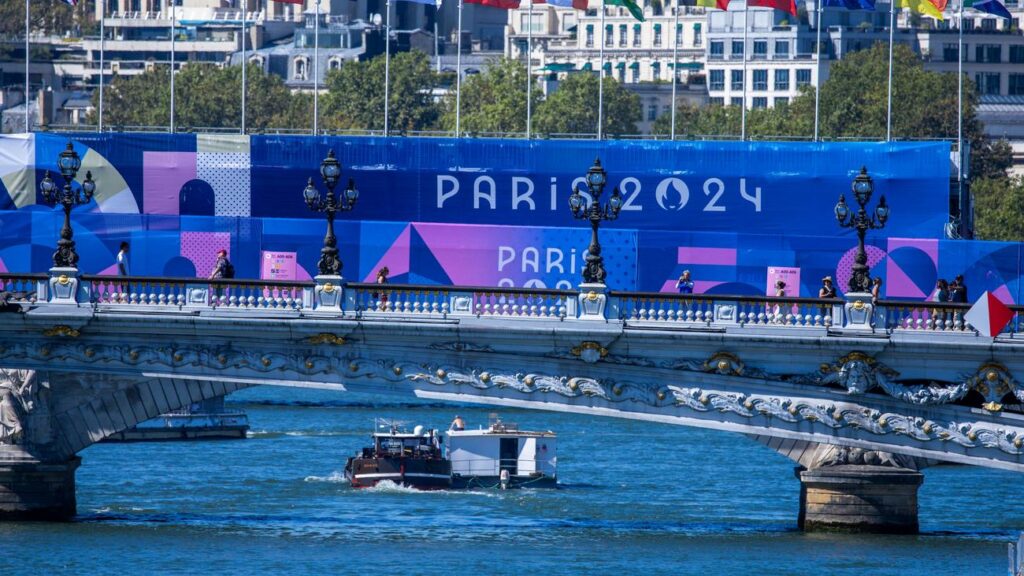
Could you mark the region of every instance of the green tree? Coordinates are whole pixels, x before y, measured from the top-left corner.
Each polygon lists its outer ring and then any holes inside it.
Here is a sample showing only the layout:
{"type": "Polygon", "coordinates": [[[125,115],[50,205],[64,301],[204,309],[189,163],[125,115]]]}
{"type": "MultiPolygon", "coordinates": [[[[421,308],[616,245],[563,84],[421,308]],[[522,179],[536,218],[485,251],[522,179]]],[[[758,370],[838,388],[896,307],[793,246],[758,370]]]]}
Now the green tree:
{"type": "MultiPolygon", "coordinates": [[[[77,34],[79,27],[88,26],[93,22],[94,0],[83,0],[73,7],[62,0],[31,0],[30,19],[30,27],[33,32],[42,32],[48,34],[63,35],[67,30],[77,34]]],[[[0,3],[0,36],[23,38],[25,21],[25,1],[5,0],[0,3]]]]}
{"type": "MultiPolygon", "coordinates": [[[[241,66],[222,68],[213,65],[189,63],[175,75],[175,125],[183,130],[201,128],[232,128],[241,126],[241,66]]],[[[104,122],[113,127],[138,126],[167,126],[170,122],[170,79],[168,66],[159,66],[140,75],[128,77],[116,75],[109,89],[105,91],[104,122]]],[[[292,94],[279,77],[265,74],[259,67],[250,64],[247,73],[246,130],[256,132],[272,127],[284,127],[290,120],[287,116],[294,110],[292,94]]],[[[98,106],[98,90],[92,95],[94,108],[98,106]]],[[[93,112],[87,121],[95,123],[97,118],[93,112]]]]}
{"type": "Polygon", "coordinates": [[[1024,178],[1018,177],[1008,178],[1004,176],[999,178],[983,178],[975,181],[971,186],[975,201],[975,236],[987,240],[1020,241],[1024,240],[1024,178]]]}
{"type": "MultiPolygon", "coordinates": [[[[502,58],[491,60],[486,71],[468,77],[462,85],[460,129],[466,132],[512,133],[526,133],[526,95],[527,73],[525,66],[515,60],[502,58]]],[[[441,126],[443,130],[454,131],[456,122],[456,95],[453,87],[445,98],[441,126]]],[[[542,96],[541,90],[534,85],[531,91],[532,111],[537,112],[542,96]]]]}
{"type": "MultiPolygon", "coordinates": [[[[385,57],[380,56],[365,62],[345,62],[339,70],[330,71],[325,82],[328,93],[321,99],[324,125],[336,129],[383,129],[385,57]]],[[[398,131],[426,130],[435,127],[441,108],[434,102],[432,91],[437,85],[438,78],[431,69],[428,57],[421,51],[395,53],[391,58],[389,92],[389,125],[391,130],[398,131]]]]}
{"type": "MultiPolygon", "coordinates": [[[[535,128],[538,133],[557,134],[590,134],[596,132],[598,119],[599,79],[595,74],[570,74],[558,87],[538,108],[535,120],[535,128]]],[[[618,82],[611,78],[604,78],[604,133],[610,135],[633,134],[637,132],[636,123],[640,121],[642,113],[639,98],[627,90],[618,82]]]]}

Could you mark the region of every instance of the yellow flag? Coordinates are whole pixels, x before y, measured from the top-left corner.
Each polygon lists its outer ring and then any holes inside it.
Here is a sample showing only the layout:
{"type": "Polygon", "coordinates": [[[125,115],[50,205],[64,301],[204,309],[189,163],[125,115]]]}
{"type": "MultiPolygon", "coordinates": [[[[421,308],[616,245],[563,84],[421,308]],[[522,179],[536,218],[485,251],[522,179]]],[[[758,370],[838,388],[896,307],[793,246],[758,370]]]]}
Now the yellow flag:
{"type": "Polygon", "coordinates": [[[929,0],[899,0],[899,6],[902,8],[908,8],[915,12],[934,17],[940,20],[943,20],[942,12],[929,0]]]}

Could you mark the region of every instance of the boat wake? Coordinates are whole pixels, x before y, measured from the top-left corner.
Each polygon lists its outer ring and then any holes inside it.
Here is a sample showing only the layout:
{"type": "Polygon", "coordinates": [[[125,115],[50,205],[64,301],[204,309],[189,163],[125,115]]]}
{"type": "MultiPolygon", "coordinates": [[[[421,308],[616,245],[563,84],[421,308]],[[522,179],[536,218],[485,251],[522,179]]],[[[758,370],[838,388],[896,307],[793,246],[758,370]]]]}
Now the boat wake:
{"type": "Polygon", "coordinates": [[[348,481],[342,472],[335,471],[327,476],[318,476],[312,475],[304,478],[304,482],[313,482],[336,483],[348,483],[348,481]]]}

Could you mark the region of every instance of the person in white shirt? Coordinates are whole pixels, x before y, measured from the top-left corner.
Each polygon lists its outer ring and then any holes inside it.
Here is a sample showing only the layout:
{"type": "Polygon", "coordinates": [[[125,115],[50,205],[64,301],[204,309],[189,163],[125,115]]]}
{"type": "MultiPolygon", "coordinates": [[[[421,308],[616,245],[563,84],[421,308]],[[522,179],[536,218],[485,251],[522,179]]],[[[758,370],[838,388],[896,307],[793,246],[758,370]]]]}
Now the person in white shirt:
{"type": "Polygon", "coordinates": [[[129,264],[128,260],[129,246],[129,242],[121,242],[119,251],[117,255],[117,270],[119,276],[129,276],[129,264]]]}

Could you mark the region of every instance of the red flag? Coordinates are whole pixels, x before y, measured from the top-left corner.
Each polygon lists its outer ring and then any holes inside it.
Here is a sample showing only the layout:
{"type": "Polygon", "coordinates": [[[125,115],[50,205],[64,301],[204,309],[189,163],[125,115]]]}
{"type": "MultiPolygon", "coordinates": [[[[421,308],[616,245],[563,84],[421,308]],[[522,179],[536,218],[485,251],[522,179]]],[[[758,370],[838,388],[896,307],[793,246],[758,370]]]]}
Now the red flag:
{"type": "Polygon", "coordinates": [[[485,6],[493,7],[506,10],[519,8],[520,4],[520,0],[464,0],[465,3],[478,4],[485,6]]]}
{"type": "Polygon", "coordinates": [[[1014,316],[1014,312],[988,291],[986,291],[964,316],[965,320],[973,326],[982,335],[988,337],[994,337],[1000,333],[1014,316]]]}
{"type": "Polygon", "coordinates": [[[276,2],[293,4],[302,5],[304,2],[304,0],[270,0],[276,2]]]}
{"type": "Polygon", "coordinates": [[[797,16],[797,9],[795,0],[748,0],[750,6],[762,7],[766,7],[790,13],[794,16],[797,16]]]}

